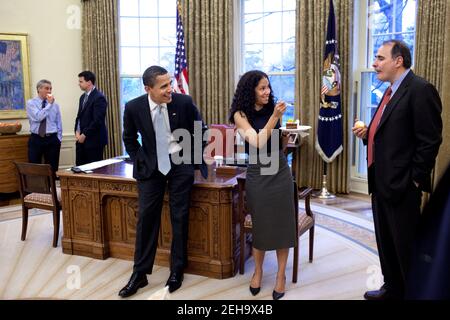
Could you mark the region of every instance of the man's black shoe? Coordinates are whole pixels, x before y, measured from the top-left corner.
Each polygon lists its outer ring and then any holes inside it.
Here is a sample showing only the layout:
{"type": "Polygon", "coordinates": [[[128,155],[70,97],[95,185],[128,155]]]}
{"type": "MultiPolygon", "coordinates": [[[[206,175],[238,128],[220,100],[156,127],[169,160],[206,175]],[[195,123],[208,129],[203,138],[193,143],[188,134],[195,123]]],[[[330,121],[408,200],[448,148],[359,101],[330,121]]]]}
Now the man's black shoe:
{"type": "Polygon", "coordinates": [[[123,298],[129,297],[137,292],[139,288],[146,287],[144,286],[148,285],[148,281],[146,275],[135,272],[134,271],[129,281],[125,287],[120,290],[119,295],[123,298]]]}
{"type": "Polygon", "coordinates": [[[169,292],[171,293],[175,291],[181,287],[183,279],[183,273],[178,273],[174,272],[172,273],[171,273],[167,281],[166,286],[170,287],[169,288],[169,292]]]}
{"type": "Polygon", "coordinates": [[[383,286],[378,290],[371,291],[367,291],[364,295],[364,299],[369,300],[399,300],[402,298],[398,295],[394,294],[383,286]]]}

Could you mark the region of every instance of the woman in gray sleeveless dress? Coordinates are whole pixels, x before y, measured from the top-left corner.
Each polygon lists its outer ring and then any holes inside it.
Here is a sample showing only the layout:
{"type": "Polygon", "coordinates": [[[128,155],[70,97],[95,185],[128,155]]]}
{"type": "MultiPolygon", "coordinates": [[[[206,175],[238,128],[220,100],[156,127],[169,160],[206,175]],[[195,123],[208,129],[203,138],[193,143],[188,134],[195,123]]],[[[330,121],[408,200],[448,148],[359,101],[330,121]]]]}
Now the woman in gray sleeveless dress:
{"type": "Polygon", "coordinates": [[[278,270],[276,283],[273,293],[273,298],[277,300],[284,296],[286,278],[285,271],[290,248],[296,245],[295,211],[293,183],[291,172],[282,150],[279,127],[281,118],[286,109],[286,105],[283,101],[275,104],[268,76],[260,71],[249,71],[241,77],[236,90],[231,108],[230,121],[235,124],[240,134],[246,139],[246,151],[249,155],[249,162],[246,179],[246,196],[247,204],[252,216],[253,255],[255,260],[255,269],[250,286],[250,292],[254,295],[259,294],[263,272],[263,262],[266,250],[277,250],[278,270]]]}

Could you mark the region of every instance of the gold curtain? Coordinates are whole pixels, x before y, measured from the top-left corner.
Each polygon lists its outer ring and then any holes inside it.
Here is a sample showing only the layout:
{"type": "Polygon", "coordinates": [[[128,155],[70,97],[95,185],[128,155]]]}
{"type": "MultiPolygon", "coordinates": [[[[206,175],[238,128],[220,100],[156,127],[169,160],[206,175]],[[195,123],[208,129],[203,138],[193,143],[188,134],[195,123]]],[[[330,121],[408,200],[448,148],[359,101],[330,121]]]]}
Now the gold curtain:
{"type": "Polygon", "coordinates": [[[415,73],[421,76],[436,86],[442,99],[443,107],[442,117],[443,121],[443,140],[437,160],[434,175],[434,184],[436,184],[445,171],[450,161],[450,80],[448,79],[450,72],[450,0],[433,0],[432,4],[427,0],[419,0],[418,4],[416,46],[415,73]]]}
{"type": "MultiPolygon", "coordinates": [[[[297,0],[296,41],[296,112],[300,119],[301,124],[313,126],[309,136],[299,150],[298,161],[296,170],[298,185],[307,185],[317,188],[321,187],[323,171],[323,162],[315,148],[317,124],[323,64],[324,47],[329,8],[329,1],[315,0],[309,1],[297,0]]],[[[343,193],[349,193],[349,161],[350,157],[349,116],[351,112],[351,79],[353,19],[353,0],[334,0],[338,46],[341,64],[340,68],[342,85],[341,96],[341,105],[343,116],[343,130],[344,138],[343,145],[344,151],[328,166],[327,185],[329,191],[343,193]]]]}
{"type": "Polygon", "coordinates": [[[96,87],[104,93],[108,102],[107,117],[106,117],[108,132],[108,144],[105,150],[105,157],[108,158],[114,157],[122,154],[120,98],[119,69],[118,40],[118,1],[104,0],[82,0],[82,39],[83,69],[93,71],[97,77],[96,87]]]}
{"type": "Polygon", "coordinates": [[[206,124],[217,123],[228,123],[228,115],[234,89],[233,75],[234,71],[233,64],[233,0],[181,0],[182,19],[184,28],[189,70],[189,86],[190,94],[201,111],[206,124]]]}

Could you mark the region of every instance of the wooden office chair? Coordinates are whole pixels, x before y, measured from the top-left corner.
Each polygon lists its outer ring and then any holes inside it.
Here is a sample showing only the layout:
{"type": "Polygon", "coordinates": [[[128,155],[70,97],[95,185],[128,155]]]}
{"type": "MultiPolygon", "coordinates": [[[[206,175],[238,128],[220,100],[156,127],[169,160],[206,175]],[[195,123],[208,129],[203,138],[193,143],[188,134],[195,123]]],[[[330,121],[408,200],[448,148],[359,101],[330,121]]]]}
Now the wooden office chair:
{"type": "MultiPolygon", "coordinates": [[[[308,187],[297,188],[296,182],[294,180],[294,189],[298,192],[294,192],[294,199],[296,206],[295,214],[296,216],[296,228],[298,240],[297,245],[294,249],[292,282],[296,283],[298,278],[299,244],[301,234],[302,235],[309,230],[309,261],[313,262],[314,230],[315,221],[310,206],[310,200],[313,189],[308,187]],[[299,213],[298,204],[299,199],[305,200],[305,211],[299,213]]],[[[245,173],[237,177],[239,198],[238,201],[238,207],[240,223],[240,274],[244,274],[245,264],[245,249],[248,236],[252,231],[252,226],[251,213],[248,212],[245,202],[245,182],[246,178],[245,173]]]]}
{"type": "Polygon", "coordinates": [[[53,211],[53,217],[54,231],[53,238],[53,247],[57,247],[57,243],[59,235],[60,213],[61,208],[60,191],[56,189],[55,180],[55,175],[50,165],[46,164],[19,163],[15,162],[19,178],[20,192],[22,200],[22,229],[21,240],[24,241],[26,237],[28,218],[28,210],[31,208],[36,208],[53,211]]]}
{"type": "Polygon", "coordinates": [[[296,206],[296,221],[297,235],[298,239],[296,248],[294,246],[293,269],[293,275],[292,282],[296,283],[297,281],[299,261],[299,252],[300,238],[303,234],[309,230],[309,262],[312,263],[313,261],[314,243],[314,238],[315,222],[314,215],[310,207],[310,201],[313,189],[309,187],[302,187],[297,189],[297,185],[294,180],[294,190],[299,191],[294,194],[296,206]],[[299,212],[298,203],[299,200],[305,200],[305,211],[299,212]]]}

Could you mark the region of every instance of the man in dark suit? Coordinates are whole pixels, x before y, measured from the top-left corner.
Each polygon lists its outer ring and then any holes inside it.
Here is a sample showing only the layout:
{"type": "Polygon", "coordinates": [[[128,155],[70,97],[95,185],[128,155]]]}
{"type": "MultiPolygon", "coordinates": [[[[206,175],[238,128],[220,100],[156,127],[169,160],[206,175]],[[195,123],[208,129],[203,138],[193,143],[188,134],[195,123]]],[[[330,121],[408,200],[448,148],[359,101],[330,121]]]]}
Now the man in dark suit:
{"type": "Polygon", "coordinates": [[[441,178],[423,212],[420,222],[421,222],[414,247],[411,264],[411,269],[408,278],[408,282],[406,298],[409,299],[432,300],[450,300],[450,275],[449,271],[450,259],[450,162],[446,171],[441,178]]]}
{"type": "Polygon", "coordinates": [[[194,171],[197,164],[205,178],[207,174],[207,169],[203,161],[202,138],[204,127],[198,110],[189,96],[172,93],[171,78],[166,69],[153,65],[144,72],[143,81],[147,94],[128,102],[125,107],[123,122],[124,129],[123,138],[126,150],[134,164],[133,177],[138,181],[139,205],[133,273],[128,283],[118,294],[122,297],[129,297],[148,284],[146,274],[151,274],[156,253],[163,201],[166,185],[168,186],[170,212],[173,235],[171,248],[170,275],[166,283],[171,293],[182,285],[184,268],[187,264],[188,225],[191,189],[194,182],[194,171]],[[175,135],[175,131],[185,133],[183,142],[175,135]],[[142,138],[142,146],[138,141],[138,132],[142,138]],[[193,148],[200,143],[200,149],[193,148]],[[195,126],[199,127],[200,131],[194,130],[195,126]]]}
{"type": "Polygon", "coordinates": [[[90,71],[83,71],[78,75],[79,79],[79,86],[85,93],[79,98],[79,107],[77,116],[75,122],[76,150],[76,166],[102,160],[104,147],[107,145],[107,130],[105,122],[107,106],[107,101],[104,95],[95,86],[96,78],[94,73],[90,71]]]}
{"type": "Polygon", "coordinates": [[[411,54],[405,43],[397,40],[386,41],[379,49],[373,65],[379,80],[390,82],[390,86],[386,91],[369,127],[354,127],[353,131],[357,137],[361,138],[368,147],[368,175],[369,191],[372,195],[372,204],[377,244],[381,267],[384,278],[384,285],[378,290],[365,292],[364,298],[368,300],[395,299],[404,299],[406,278],[409,271],[411,250],[419,221],[422,191],[431,192],[431,174],[442,138],[441,100],[435,87],[411,71],[411,54]]]}

